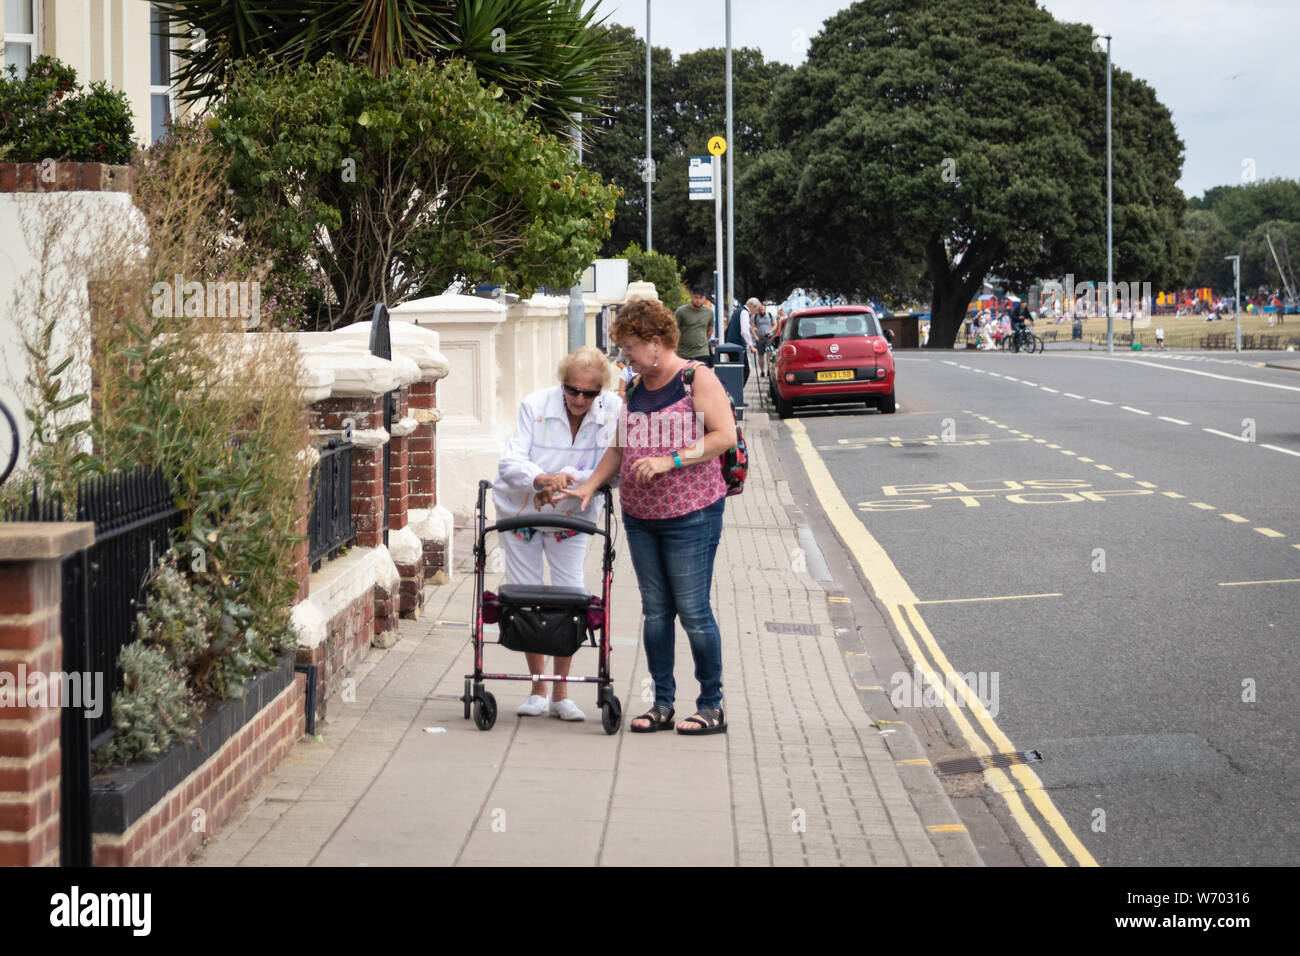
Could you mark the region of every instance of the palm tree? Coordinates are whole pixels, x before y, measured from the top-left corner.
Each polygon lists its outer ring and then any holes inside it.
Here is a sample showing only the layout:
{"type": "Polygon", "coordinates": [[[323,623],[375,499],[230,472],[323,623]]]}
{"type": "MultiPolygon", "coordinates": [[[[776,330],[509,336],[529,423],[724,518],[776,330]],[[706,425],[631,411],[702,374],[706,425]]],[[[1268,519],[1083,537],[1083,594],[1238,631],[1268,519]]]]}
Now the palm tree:
{"type": "Polygon", "coordinates": [[[171,37],[202,41],[176,51],[182,64],[174,79],[184,101],[219,98],[239,60],[260,59],[287,66],[332,54],[343,60],[366,63],[379,74],[407,59],[439,59],[458,55],[472,62],[481,81],[501,87],[510,98],[531,100],[533,114],[549,132],[565,132],[580,114],[595,115],[620,58],[619,49],[594,19],[598,2],[585,11],[586,0],[343,0],[172,0],[155,4],[175,22],[171,37]]]}

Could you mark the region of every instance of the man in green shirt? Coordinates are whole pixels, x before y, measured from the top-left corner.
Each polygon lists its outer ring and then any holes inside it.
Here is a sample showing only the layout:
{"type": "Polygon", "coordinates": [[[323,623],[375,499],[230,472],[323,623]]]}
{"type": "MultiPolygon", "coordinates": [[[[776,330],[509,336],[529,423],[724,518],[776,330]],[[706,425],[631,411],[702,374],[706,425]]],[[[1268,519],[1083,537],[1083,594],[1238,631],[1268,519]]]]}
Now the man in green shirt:
{"type": "Polygon", "coordinates": [[[710,343],[713,336],[714,316],[712,308],[706,305],[708,292],[698,287],[692,291],[690,304],[680,306],[675,313],[680,332],[680,337],[677,352],[682,358],[701,361],[712,367],[710,343]]]}

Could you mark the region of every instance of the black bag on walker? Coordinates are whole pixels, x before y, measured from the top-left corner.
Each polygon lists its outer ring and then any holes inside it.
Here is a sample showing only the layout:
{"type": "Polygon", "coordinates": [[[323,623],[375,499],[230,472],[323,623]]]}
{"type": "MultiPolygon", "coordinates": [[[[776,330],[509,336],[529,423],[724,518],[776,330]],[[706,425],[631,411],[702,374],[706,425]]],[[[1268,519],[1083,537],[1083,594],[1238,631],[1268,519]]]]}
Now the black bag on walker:
{"type": "Polygon", "coordinates": [[[588,638],[588,607],[592,598],[581,589],[513,587],[508,585],[502,588],[498,621],[501,645],[515,651],[562,657],[571,657],[588,638]]]}
{"type": "Polygon", "coordinates": [[[585,641],[587,636],[585,611],[571,608],[506,607],[502,609],[499,620],[501,646],[514,651],[562,657],[571,657],[585,641]]]}

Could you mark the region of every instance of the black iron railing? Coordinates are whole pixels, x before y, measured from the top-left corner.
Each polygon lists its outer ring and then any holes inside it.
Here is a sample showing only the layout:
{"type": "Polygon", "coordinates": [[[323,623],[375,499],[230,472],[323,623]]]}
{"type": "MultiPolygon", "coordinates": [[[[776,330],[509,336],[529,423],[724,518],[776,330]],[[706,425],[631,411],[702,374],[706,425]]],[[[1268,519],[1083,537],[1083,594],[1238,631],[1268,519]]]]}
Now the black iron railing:
{"type": "MultiPolygon", "coordinates": [[[[146,585],[182,523],[182,514],[175,506],[167,479],[159,472],[139,467],[131,472],[98,477],[83,482],[78,489],[75,520],[95,523],[95,542],[90,548],[65,557],[62,564],[62,606],[63,670],[66,675],[81,675],[82,699],[65,708],[61,728],[62,770],[61,819],[61,863],[66,866],[89,866],[91,862],[90,751],[112,735],[112,694],[122,690],[123,682],[117,661],[121,648],[136,639],[135,617],[144,608],[146,585]],[[102,698],[93,702],[95,715],[88,713],[87,687],[102,690],[102,698]]],[[[58,496],[41,496],[36,488],[25,508],[0,516],[0,520],[63,521],[65,505],[58,496]]]]}
{"type": "Polygon", "coordinates": [[[323,559],[335,556],[340,549],[355,540],[357,532],[351,513],[352,444],[333,437],[327,445],[320,447],[320,463],[313,469],[311,481],[311,510],[309,520],[309,561],[313,571],[318,570],[323,559]]]}

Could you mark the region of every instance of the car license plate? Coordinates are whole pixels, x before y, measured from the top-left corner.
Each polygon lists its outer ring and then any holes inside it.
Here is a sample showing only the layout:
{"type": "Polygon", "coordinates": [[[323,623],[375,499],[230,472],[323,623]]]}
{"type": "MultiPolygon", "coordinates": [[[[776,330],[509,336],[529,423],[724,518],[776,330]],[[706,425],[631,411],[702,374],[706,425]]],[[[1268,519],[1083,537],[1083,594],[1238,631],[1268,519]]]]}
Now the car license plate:
{"type": "Polygon", "coordinates": [[[833,370],[831,371],[819,371],[817,374],[817,381],[827,381],[850,380],[855,376],[853,370],[833,370]]]}

